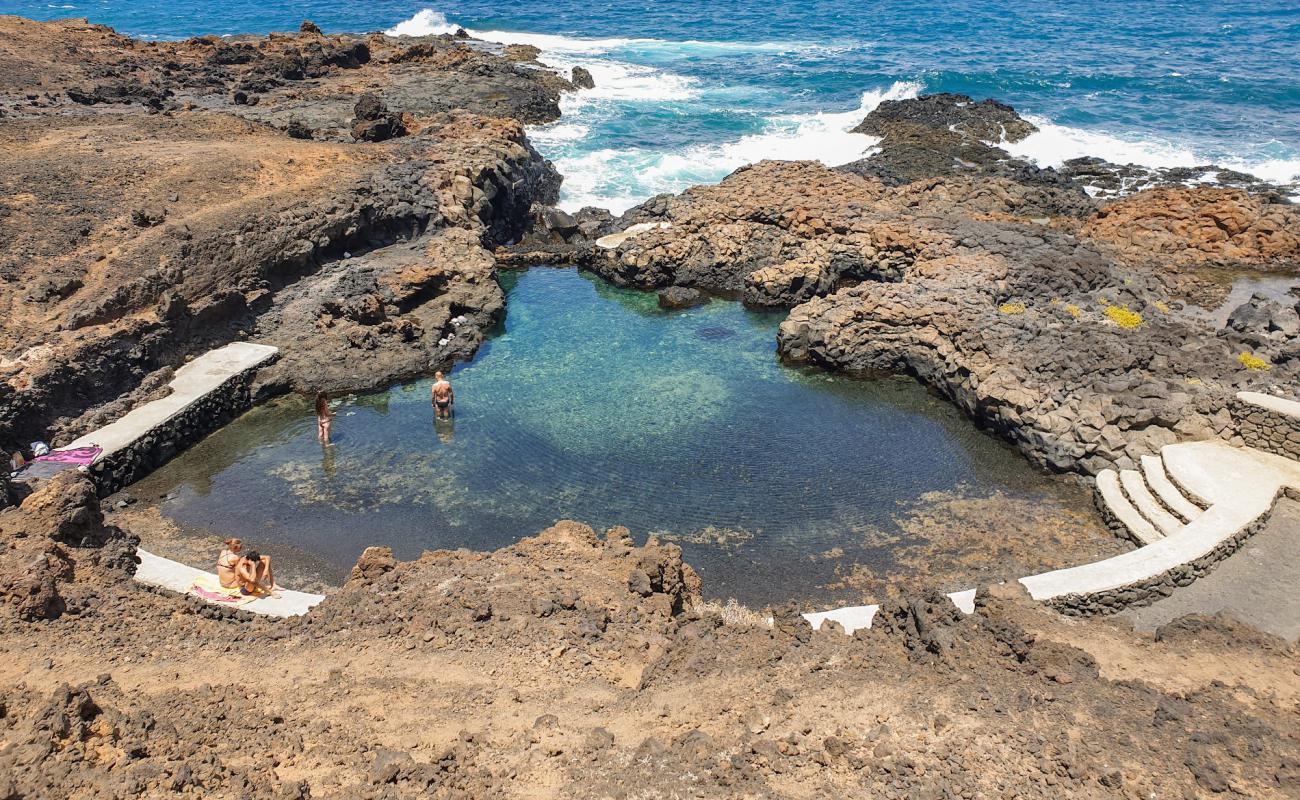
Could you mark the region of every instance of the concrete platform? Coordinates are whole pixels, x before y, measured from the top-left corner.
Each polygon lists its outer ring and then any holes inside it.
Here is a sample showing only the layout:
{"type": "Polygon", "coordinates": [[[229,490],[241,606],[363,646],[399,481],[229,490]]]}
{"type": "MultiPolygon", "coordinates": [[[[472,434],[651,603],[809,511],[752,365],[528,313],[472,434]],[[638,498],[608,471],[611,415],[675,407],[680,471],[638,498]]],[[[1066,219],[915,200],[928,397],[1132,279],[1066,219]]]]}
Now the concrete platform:
{"type": "Polygon", "coordinates": [[[1288,589],[1300,585],[1300,503],[1284,499],[1278,505],[1265,528],[1256,534],[1235,554],[1224,561],[1211,573],[1148,606],[1125,609],[1121,614],[1133,620],[1135,627],[1141,630],[1152,630],[1187,613],[1213,614],[1225,612],[1262,630],[1275,634],[1293,642],[1300,638],[1300,594],[1288,589]]]}
{"type": "Polygon", "coordinates": [[[1300,403],[1276,396],[1255,392],[1242,391],[1237,393],[1236,397],[1243,402],[1289,417],[1300,419],[1300,403]]]}
{"type": "Polygon", "coordinates": [[[82,437],[69,444],[69,448],[96,445],[104,449],[97,460],[102,460],[133,443],[156,427],[172,418],[231,378],[274,357],[278,351],[276,347],[246,342],[236,342],[209,352],[180,367],[169,385],[171,392],[168,396],[149,402],[131,411],[120,419],[82,437]]]}
{"type": "Polygon", "coordinates": [[[595,246],[608,250],[614,250],[628,239],[648,231],[658,229],[666,229],[671,227],[671,223],[665,222],[648,222],[633,224],[623,231],[611,234],[598,238],[595,242],[595,246]]]}
{"type": "MultiPolygon", "coordinates": [[[[209,600],[191,592],[191,587],[196,578],[206,575],[215,581],[216,575],[153,554],[143,550],[136,550],[141,562],[135,574],[135,581],[185,594],[191,594],[215,605],[223,606],[227,604],[209,600]]],[[[281,598],[264,597],[229,607],[236,608],[254,613],[281,618],[302,615],[323,600],[325,596],[289,590],[281,590],[281,598]]]]}

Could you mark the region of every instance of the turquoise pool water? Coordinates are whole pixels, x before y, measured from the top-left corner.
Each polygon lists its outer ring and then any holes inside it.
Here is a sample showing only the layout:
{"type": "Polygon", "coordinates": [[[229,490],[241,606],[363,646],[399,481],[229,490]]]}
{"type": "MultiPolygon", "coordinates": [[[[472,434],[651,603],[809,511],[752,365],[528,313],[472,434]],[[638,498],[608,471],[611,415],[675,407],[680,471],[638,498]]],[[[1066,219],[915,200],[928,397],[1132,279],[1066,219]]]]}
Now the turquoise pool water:
{"type": "Polygon", "coordinates": [[[596,526],[626,525],[640,541],[653,532],[680,542],[712,595],[756,603],[815,596],[850,562],[888,573],[899,511],[927,492],[955,490],[1055,501],[1082,493],[1038,473],[1005,445],[976,430],[955,410],[908,378],[859,380],[781,366],[774,350],[779,315],[750,312],[735,302],[718,300],[687,311],[661,312],[653,294],[618,289],[574,269],[536,269],[503,275],[509,309],[505,323],[474,360],[451,374],[458,400],[455,421],[434,423],[427,380],[340,402],[332,447],[317,444],[313,414],[306,400],[288,397],[252,411],[131,489],[138,497],[170,496],[160,508],[187,529],[222,535],[240,534],[269,552],[310,553],[338,581],[366,545],[387,544],[405,559],[435,548],[497,549],[565,517],[596,526]]]}

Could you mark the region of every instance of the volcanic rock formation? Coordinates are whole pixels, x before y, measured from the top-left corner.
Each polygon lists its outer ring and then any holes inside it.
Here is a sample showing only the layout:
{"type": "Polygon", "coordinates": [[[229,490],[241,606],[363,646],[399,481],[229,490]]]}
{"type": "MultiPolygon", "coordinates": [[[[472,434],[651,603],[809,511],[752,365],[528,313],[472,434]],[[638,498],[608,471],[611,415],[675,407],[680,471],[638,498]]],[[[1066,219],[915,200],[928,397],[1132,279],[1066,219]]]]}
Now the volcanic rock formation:
{"type": "Polygon", "coordinates": [[[145,43],[81,21],[42,23],[0,16],[0,169],[0,235],[7,243],[0,261],[0,446],[6,449],[40,438],[59,442],[130,409],[189,355],[250,334],[292,353],[263,377],[261,392],[365,389],[429,370],[469,353],[502,308],[489,248],[519,236],[535,203],[554,203],[560,178],[525,139],[521,123],[556,119],[559,93],[572,85],[560,75],[511,63],[480,43],[447,37],[323,36],[312,25],[297,33],[145,43]]]}

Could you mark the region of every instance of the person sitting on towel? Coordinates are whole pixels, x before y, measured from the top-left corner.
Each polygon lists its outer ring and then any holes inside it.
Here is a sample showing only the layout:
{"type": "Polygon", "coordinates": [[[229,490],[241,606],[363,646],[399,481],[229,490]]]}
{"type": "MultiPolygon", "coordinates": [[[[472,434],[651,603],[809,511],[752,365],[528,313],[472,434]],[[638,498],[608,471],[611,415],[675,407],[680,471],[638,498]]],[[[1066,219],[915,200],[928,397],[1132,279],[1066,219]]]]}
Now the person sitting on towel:
{"type": "Polygon", "coordinates": [[[242,553],[242,540],[237,538],[225,540],[226,547],[218,558],[218,577],[222,587],[234,589],[237,585],[244,594],[268,594],[275,597],[279,597],[272,570],[270,557],[253,551],[242,553]]]}

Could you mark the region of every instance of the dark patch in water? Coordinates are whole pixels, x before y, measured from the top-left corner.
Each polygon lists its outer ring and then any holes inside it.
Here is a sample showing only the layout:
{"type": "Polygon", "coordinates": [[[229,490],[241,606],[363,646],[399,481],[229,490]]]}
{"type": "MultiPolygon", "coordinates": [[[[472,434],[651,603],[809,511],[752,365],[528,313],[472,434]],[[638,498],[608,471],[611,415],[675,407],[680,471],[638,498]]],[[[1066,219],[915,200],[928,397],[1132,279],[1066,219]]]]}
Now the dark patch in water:
{"type": "Polygon", "coordinates": [[[729,338],[736,334],[735,330],[725,327],[703,327],[696,330],[696,335],[700,338],[708,340],[719,340],[729,338]]]}

